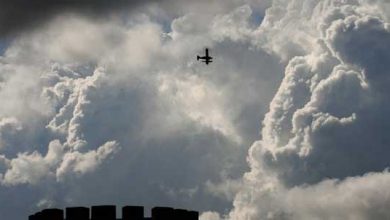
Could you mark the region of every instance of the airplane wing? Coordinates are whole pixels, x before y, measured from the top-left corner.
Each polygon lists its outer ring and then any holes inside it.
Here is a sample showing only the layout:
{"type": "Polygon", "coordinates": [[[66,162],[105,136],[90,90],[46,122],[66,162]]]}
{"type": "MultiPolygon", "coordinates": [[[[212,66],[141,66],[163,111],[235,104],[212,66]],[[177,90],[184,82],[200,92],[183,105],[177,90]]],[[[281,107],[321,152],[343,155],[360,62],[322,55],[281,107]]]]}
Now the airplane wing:
{"type": "Polygon", "coordinates": [[[214,57],[209,56],[209,49],[207,48],[205,48],[205,56],[201,56],[197,55],[197,60],[201,60],[201,62],[203,62],[207,64],[207,65],[212,62],[212,58],[214,57]]]}

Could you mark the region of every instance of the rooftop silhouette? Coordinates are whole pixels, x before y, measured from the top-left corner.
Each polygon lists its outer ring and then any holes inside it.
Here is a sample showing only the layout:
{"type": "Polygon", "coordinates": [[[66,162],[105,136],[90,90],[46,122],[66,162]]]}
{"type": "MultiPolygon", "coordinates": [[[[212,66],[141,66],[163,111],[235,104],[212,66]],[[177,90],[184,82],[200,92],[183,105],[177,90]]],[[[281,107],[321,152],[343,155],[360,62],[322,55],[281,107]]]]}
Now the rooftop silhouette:
{"type": "Polygon", "coordinates": [[[116,207],[112,205],[105,205],[103,206],[92,206],[91,208],[83,207],[69,207],[64,210],[60,209],[46,209],[29,216],[29,220],[199,220],[199,213],[196,211],[192,211],[181,209],[176,209],[168,207],[156,207],[152,208],[151,213],[151,217],[144,217],[144,207],[140,206],[126,206],[122,208],[122,218],[117,218],[116,213],[116,207]]]}

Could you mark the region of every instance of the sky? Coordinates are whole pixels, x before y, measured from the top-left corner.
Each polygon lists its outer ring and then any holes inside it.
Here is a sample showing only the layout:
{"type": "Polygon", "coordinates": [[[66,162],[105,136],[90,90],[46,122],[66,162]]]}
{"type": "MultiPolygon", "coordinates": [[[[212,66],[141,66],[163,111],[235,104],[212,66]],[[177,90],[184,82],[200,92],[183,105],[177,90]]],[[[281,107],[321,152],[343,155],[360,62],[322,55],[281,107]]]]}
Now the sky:
{"type": "Polygon", "coordinates": [[[390,135],[390,107],[388,100],[390,77],[390,2],[386,0],[164,0],[160,1],[56,0],[19,1],[1,0],[0,5],[0,214],[4,219],[21,220],[43,208],[111,204],[116,205],[169,206],[200,211],[200,220],[361,220],[390,218],[390,135]],[[207,46],[215,61],[209,65],[196,61],[196,55],[201,55],[207,46]]]}

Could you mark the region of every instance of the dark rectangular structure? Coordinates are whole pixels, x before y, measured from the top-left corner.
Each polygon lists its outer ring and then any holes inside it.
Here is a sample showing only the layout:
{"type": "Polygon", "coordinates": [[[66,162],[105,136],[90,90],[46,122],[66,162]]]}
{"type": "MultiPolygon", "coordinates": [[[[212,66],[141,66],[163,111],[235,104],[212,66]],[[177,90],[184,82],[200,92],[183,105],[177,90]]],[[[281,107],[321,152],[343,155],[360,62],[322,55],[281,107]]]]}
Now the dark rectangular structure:
{"type": "Polygon", "coordinates": [[[126,206],[122,208],[122,220],[143,220],[144,218],[144,207],[140,206],[126,206]]]}
{"type": "Polygon", "coordinates": [[[29,220],[39,220],[36,215],[37,214],[34,214],[29,216],[29,220]]]}
{"type": "Polygon", "coordinates": [[[42,215],[41,216],[42,220],[63,220],[64,218],[64,214],[63,210],[59,209],[46,209],[41,212],[42,215]]]}
{"type": "Polygon", "coordinates": [[[44,216],[42,212],[38,212],[34,215],[34,219],[37,220],[44,220],[44,216]]]}
{"type": "Polygon", "coordinates": [[[188,220],[198,220],[199,218],[199,212],[195,211],[189,211],[188,214],[188,220]]]}
{"type": "Polygon", "coordinates": [[[176,209],[169,207],[158,207],[152,208],[151,213],[151,217],[144,217],[144,206],[126,206],[122,207],[122,219],[116,219],[116,207],[112,205],[104,205],[102,206],[92,206],[90,210],[90,208],[82,207],[69,207],[65,209],[66,214],[64,218],[64,211],[61,209],[45,209],[32,215],[28,217],[29,220],[199,220],[199,213],[195,211],[191,211],[183,209],[176,209]]]}
{"type": "Polygon", "coordinates": [[[155,220],[169,220],[173,219],[174,215],[174,210],[173,208],[165,207],[156,207],[152,209],[152,219],[155,220]]]}
{"type": "Polygon", "coordinates": [[[111,205],[106,205],[104,206],[92,206],[91,211],[91,220],[116,220],[116,207],[111,205]]]}
{"type": "Polygon", "coordinates": [[[83,207],[68,207],[70,208],[66,208],[66,216],[65,220],[89,220],[90,216],[90,212],[89,208],[83,207]]]}
{"type": "Polygon", "coordinates": [[[175,209],[174,212],[173,219],[171,220],[188,220],[189,218],[189,212],[187,210],[181,209],[175,209]]]}

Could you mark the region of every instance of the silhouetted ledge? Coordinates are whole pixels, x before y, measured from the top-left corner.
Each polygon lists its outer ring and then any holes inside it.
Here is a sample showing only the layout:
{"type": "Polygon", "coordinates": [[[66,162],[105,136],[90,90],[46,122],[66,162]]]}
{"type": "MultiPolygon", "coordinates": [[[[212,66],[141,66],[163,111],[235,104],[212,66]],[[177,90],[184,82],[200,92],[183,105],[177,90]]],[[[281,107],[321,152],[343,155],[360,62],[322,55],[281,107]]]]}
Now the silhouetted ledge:
{"type": "Polygon", "coordinates": [[[63,210],[59,209],[46,209],[29,216],[29,220],[121,220],[188,220],[199,220],[199,213],[196,211],[192,211],[181,209],[176,209],[169,207],[156,207],[152,208],[151,213],[152,217],[144,217],[144,207],[140,206],[128,206],[122,207],[122,218],[117,218],[116,213],[116,207],[112,205],[105,205],[103,206],[92,206],[91,208],[83,207],[69,207],[65,209],[65,215],[63,210]]]}

